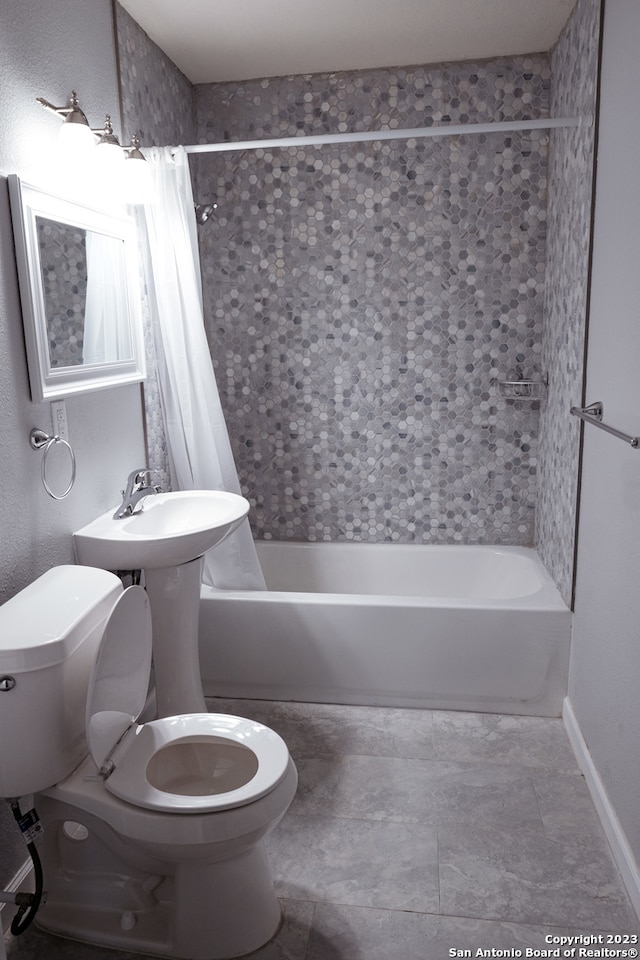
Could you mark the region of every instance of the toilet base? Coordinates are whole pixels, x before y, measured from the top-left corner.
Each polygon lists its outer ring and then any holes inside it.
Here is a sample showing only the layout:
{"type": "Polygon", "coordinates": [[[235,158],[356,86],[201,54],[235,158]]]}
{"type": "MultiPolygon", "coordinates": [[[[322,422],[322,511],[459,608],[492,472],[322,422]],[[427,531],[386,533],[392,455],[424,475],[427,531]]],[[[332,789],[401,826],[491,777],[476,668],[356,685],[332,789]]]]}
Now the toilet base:
{"type": "Polygon", "coordinates": [[[141,954],[185,960],[226,960],[257,950],[276,934],[281,914],[262,840],[244,849],[232,858],[211,863],[196,859],[172,864],[135,849],[106,825],[89,814],[41,796],[37,807],[46,830],[40,846],[47,898],[35,921],[42,930],[67,938],[141,954]]]}
{"type": "Polygon", "coordinates": [[[275,935],[280,923],[281,913],[269,876],[265,877],[265,857],[261,845],[245,855],[241,862],[219,863],[207,868],[191,864],[173,877],[177,896],[168,900],[172,883],[170,878],[163,879],[152,895],[154,903],[144,906],[134,883],[128,891],[125,878],[81,876],[81,890],[66,877],[64,899],[58,886],[38,915],[37,927],[59,936],[151,956],[178,958],[185,960],[225,960],[254,952],[275,935]],[[114,880],[124,902],[117,907],[105,906],[79,902],[79,895],[86,896],[88,882],[94,896],[112,899],[114,880]],[[247,889],[246,870],[256,877],[255,890],[247,889]],[[233,874],[237,872],[241,884],[236,885],[233,874]],[[137,909],[128,909],[136,902],[137,909]],[[264,895],[270,886],[270,895],[264,895]]]}

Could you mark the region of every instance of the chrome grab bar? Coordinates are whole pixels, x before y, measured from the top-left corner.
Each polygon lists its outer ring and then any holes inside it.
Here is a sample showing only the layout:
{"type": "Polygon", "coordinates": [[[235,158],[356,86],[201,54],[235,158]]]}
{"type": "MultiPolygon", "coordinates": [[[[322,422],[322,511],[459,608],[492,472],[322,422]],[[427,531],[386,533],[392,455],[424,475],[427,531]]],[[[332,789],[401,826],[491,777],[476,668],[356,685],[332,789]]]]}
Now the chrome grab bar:
{"type": "Polygon", "coordinates": [[[632,447],[637,449],[640,445],[640,437],[636,436],[632,436],[616,429],[602,422],[604,411],[604,405],[600,400],[583,408],[572,406],[569,413],[578,417],[586,423],[590,423],[599,428],[621,439],[632,447]]]}

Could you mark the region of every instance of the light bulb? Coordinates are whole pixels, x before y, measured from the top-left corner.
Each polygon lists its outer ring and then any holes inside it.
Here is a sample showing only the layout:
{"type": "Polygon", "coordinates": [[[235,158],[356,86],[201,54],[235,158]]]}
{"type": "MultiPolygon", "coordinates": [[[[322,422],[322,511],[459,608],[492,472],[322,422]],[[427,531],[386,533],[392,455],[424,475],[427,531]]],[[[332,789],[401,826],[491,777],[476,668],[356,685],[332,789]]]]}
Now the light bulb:
{"type": "Polygon", "coordinates": [[[131,139],[131,146],[126,150],[127,156],[122,175],[122,194],[124,201],[135,206],[151,202],[153,198],[153,179],[150,167],[140,149],[140,141],[135,133],[131,139]]]}
{"type": "Polygon", "coordinates": [[[60,128],[58,139],[59,151],[62,159],[75,163],[84,162],[92,157],[96,145],[95,137],[90,128],[84,124],[74,123],[69,123],[65,121],[60,128]]]}
{"type": "Polygon", "coordinates": [[[123,199],[130,204],[136,205],[151,202],[153,195],[153,188],[151,171],[146,160],[142,159],[129,157],[124,164],[122,182],[123,199]]]}

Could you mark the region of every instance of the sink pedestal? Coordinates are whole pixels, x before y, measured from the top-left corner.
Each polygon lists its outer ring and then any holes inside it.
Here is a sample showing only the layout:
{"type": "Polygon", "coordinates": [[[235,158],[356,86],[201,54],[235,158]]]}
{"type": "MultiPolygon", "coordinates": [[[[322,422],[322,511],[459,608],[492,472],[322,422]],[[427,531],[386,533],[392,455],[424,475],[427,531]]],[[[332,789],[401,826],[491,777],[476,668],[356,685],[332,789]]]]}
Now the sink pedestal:
{"type": "Polygon", "coordinates": [[[149,568],[145,570],[145,583],[150,603],[153,631],[153,660],[155,676],[158,718],[207,711],[202,689],[199,661],[198,628],[203,557],[185,563],[167,568],[149,568]]]}
{"type": "Polygon", "coordinates": [[[77,562],[110,570],[143,570],[150,603],[153,633],[153,659],[156,685],[158,718],[206,711],[200,676],[198,631],[203,554],[229,536],[243,521],[249,510],[249,502],[239,495],[224,491],[195,490],[153,494],[146,497],[140,510],[115,519],[112,509],[73,534],[77,562]]]}

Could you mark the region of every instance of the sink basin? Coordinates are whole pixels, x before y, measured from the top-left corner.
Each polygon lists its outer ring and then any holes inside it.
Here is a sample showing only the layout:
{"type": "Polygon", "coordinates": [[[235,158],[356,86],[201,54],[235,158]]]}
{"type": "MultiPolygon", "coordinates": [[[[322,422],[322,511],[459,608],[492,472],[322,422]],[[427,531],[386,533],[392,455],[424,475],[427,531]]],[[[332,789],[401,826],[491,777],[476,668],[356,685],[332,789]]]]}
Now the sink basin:
{"type": "Polygon", "coordinates": [[[113,519],[113,508],[72,535],[78,563],[114,570],[167,568],[187,563],[203,555],[206,551],[220,542],[239,525],[249,511],[249,501],[238,495],[223,491],[196,490],[153,494],[143,501],[141,510],[123,519],[113,519]]]}

